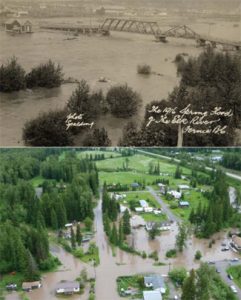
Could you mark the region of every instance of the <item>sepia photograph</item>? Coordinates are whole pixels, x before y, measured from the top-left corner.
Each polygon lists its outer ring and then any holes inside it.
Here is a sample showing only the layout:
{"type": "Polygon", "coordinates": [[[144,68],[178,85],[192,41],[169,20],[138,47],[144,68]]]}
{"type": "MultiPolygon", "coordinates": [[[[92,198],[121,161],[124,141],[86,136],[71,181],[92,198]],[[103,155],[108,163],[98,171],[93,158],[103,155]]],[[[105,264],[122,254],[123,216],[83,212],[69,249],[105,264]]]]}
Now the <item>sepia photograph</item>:
{"type": "Polygon", "coordinates": [[[241,149],[229,148],[120,148],[26,148],[0,148],[0,155],[0,299],[11,300],[126,300],[237,300],[241,298],[241,149]]]}
{"type": "Polygon", "coordinates": [[[90,0],[0,0],[0,146],[5,147],[28,146],[26,147],[47,146],[106,147],[110,146],[139,147],[151,146],[172,147],[220,147],[241,145],[241,35],[240,19],[241,7],[239,0],[90,0]]]}

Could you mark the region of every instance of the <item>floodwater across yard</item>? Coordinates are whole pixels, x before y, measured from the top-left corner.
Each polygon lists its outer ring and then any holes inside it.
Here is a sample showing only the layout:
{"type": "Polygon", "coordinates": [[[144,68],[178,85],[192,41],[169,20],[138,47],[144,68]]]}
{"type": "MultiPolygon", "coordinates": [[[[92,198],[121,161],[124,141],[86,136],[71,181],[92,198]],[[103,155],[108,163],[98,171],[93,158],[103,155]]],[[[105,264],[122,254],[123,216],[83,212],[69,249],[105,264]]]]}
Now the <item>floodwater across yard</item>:
{"type": "MultiPolygon", "coordinates": [[[[158,273],[166,275],[170,269],[179,266],[184,266],[188,269],[198,267],[198,263],[194,261],[195,250],[200,250],[203,256],[202,261],[229,259],[236,256],[232,251],[221,252],[221,243],[227,242],[226,237],[227,233],[223,232],[216,234],[212,237],[215,242],[210,249],[208,245],[210,240],[202,240],[192,237],[187,243],[187,247],[182,254],[173,259],[166,259],[165,254],[167,250],[174,248],[175,244],[175,236],[177,232],[177,224],[173,223],[171,231],[163,233],[153,241],[149,240],[145,229],[136,229],[133,235],[135,248],[141,251],[145,251],[150,254],[153,251],[157,251],[161,262],[166,264],[162,266],[153,266],[154,261],[148,258],[143,260],[140,256],[131,255],[116,248],[116,255],[113,256],[111,248],[107,241],[103,228],[102,217],[101,202],[100,200],[95,210],[95,225],[96,231],[95,240],[99,248],[100,260],[100,265],[95,268],[91,265],[84,264],[80,260],[75,258],[58,246],[52,245],[51,250],[52,254],[58,257],[62,263],[58,271],[45,274],[43,281],[43,287],[33,291],[27,295],[31,300],[50,300],[57,299],[54,292],[56,284],[62,280],[75,280],[79,275],[82,269],[85,267],[89,277],[96,277],[96,300],[118,300],[123,299],[118,296],[117,289],[116,280],[118,276],[133,275],[139,273],[158,273]]],[[[16,300],[16,293],[8,296],[7,300],[16,300]]],[[[88,291],[80,298],[84,300],[88,300],[88,291]]],[[[75,295],[70,298],[74,300],[79,299],[79,295],[75,295]]]]}
{"type": "MultiPolygon", "coordinates": [[[[113,32],[110,37],[81,35],[74,39],[67,39],[66,34],[59,32],[42,31],[36,26],[35,32],[30,35],[11,36],[0,30],[1,49],[0,54],[0,65],[12,56],[17,57],[20,64],[28,71],[34,66],[47,61],[50,58],[62,65],[66,78],[70,76],[79,80],[84,79],[89,83],[92,89],[98,89],[102,88],[104,92],[114,84],[127,83],[143,97],[143,106],[137,117],[137,121],[143,116],[144,106],[154,100],[160,100],[166,97],[178,83],[178,79],[176,75],[176,68],[173,60],[178,53],[186,53],[196,57],[202,50],[196,47],[195,42],[191,40],[172,39],[169,43],[164,44],[155,42],[153,36],[128,33],[113,32]],[[148,63],[158,75],[143,76],[136,74],[137,64],[148,63]],[[98,82],[99,77],[106,77],[110,81],[106,83],[98,82]]],[[[75,84],[65,84],[58,88],[50,90],[41,89],[21,91],[8,94],[1,94],[0,119],[1,130],[0,134],[1,146],[12,146],[23,145],[22,136],[22,129],[26,121],[36,117],[39,113],[64,107],[75,88],[75,84]]],[[[214,36],[235,40],[240,39],[240,28],[233,26],[235,22],[216,21],[217,23],[199,20],[187,25],[201,34],[210,34],[214,36]]],[[[103,126],[107,129],[113,145],[116,145],[121,135],[121,130],[128,120],[117,119],[110,116],[106,116],[98,121],[98,126],[103,126]]],[[[73,23],[80,22],[80,19],[54,19],[54,23],[69,22],[73,23]]],[[[165,26],[170,25],[172,21],[166,20],[165,26]]]]}

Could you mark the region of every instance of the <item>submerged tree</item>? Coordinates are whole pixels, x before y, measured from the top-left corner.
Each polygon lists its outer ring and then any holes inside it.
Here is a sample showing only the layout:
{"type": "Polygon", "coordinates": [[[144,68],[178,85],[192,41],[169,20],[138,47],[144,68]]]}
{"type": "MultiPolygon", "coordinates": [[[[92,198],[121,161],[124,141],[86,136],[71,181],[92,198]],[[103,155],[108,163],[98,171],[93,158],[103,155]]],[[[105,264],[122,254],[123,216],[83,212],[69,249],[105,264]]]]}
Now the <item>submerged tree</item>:
{"type": "Polygon", "coordinates": [[[5,65],[1,65],[0,70],[0,92],[8,92],[17,91],[23,89],[25,89],[26,86],[25,81],[25,72],[23,68],[18,63],[16,58],[12,57],[5,65]]]}
{"type": "Polygon", "coordinates": [[[139,94],[138,94],[125,84],[126,85],[115,86],[111,88],[110,89],[107,93],[106,98],[107,103],[109,104],[110,110],[113,115],[117,117],[125,118],[130,117],[135,114],[137,113],[139,107],[140,107],[142,100],[139,94]]]}

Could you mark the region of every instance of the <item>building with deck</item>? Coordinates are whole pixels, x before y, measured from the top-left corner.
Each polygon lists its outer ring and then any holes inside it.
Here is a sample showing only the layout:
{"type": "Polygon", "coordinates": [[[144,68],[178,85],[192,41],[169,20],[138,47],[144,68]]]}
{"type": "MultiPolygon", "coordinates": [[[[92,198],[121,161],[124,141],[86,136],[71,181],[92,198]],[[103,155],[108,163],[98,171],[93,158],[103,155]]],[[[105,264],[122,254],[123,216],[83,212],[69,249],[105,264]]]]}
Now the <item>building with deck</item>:
{"type": "Polygon", "coordinates": [[[14,19],[16,20],[9,20],[5,22],[5,30],[6,32],[15,33],[32,33],[32,24],[29,20],[25,20],[19,19],[20,20],[14,19]]]}

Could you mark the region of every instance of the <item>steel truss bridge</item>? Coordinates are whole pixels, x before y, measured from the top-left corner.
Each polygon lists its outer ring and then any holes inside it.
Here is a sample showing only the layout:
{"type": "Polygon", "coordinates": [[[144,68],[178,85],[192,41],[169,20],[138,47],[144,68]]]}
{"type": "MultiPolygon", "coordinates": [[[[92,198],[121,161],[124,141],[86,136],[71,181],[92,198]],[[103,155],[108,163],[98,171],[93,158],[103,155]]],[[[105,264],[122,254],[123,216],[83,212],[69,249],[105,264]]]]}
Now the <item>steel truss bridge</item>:
{"type": "Polygon", "coordinates": [[[163,42],[166,42],[168,37],[177,38],[192,39],[196,41],[198,45],[203,46],[208,44],[215,48],[218,45],[231,49],[236,50],[241,50],[241,42],[234,42],[218,38],[215,38],[208,36],[201,35],[192,30],[191,28],[185,25],[181,25],[175,26],[166,31],[161,31],[161,30],[157,22],[149,21],[134,20],[130,19],[112,18],[106,18],[100,28],[103,32],[107,32],[114,31],[135,33],[144,34],[150,34],[155,36],[156,40],[163,42]]]}

